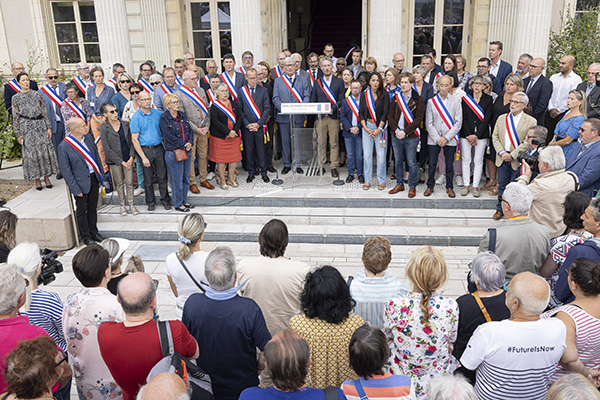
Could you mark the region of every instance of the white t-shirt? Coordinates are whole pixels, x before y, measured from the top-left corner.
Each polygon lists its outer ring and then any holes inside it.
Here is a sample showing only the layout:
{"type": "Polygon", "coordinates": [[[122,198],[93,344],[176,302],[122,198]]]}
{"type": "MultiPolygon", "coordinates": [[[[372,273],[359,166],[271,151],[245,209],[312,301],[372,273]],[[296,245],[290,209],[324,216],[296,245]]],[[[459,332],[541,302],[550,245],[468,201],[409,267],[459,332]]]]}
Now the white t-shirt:
{"type": "Polygon", "coordinates": [[[476,371],[476,382],[475,389],[480,400],[503,399],[515,399],[542,400],[546,398],[547,389],[558,362],[566,347],[566,328],[563,322],[555,318],[530,322],[517,322],[508,320],[488,322],[478,327],[471,338],[461,359],[461,364],[468,369],[476,371]]]}
{"type": "MultiPolygon", "coordinates": [[[[166,261],[165,271],[174,283],[177,289],[178,295],[176,303],[175,312],[176,317],[181,319],[183,307],[188,297],[193,293],[203,293],[192,280],[177,258],[176,253],[172,253],[167,256],[166,261]]],[[[204,273],[205,263],[208,253],[204,251],[192,253],[189,259],[183,261],[198,283],[201,282],[208,283],[204,273]]]]}

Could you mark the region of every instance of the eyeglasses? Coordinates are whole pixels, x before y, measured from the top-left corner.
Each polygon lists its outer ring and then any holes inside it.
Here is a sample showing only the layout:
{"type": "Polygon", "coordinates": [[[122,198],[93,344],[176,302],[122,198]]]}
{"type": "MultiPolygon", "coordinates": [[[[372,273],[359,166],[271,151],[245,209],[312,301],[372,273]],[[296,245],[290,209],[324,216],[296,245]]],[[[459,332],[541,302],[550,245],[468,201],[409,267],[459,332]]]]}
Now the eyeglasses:
{"type": "Polygon", "coordinates": [[[192,77],[194,78],[190,78],[190,80],[194,81],[198,81],[200,79],[196,77],[192,77]]]}
{"type": "Polygon", "coordinates": [[[141,91],[130,91],[131,96],[132,95],[141,93],[139,92],[141,91]]]}
{"type": "Polygon", "coordinates": [[[56,368],[57,367],[64,362],[66,362],[68,359],[68,354],[64,352],[61,350],[59,350],[61,357],[60,362],[59,360],[56,364],[56,368]]]}
{"type": "Polygon", "coordinates": [[[520,104],[525,102],[522,101],[512,100],[508,101],[512,104],[520,104]]]}
{"type": "Polygon", "coordinates": [[[531,64],[530,63],[529,68],[534,68],[532,69],[538,68],[542,68],[542,66],[540,66],[531,64]]]}
{"type": "Polygon", "coordinates": [[[122,84],[127,83],[131,83],[131,80],[121,80],[120,83],[122,84]]]}
{"type": "MultiPolygon", "coordinates": [[[[586,132],[586,129],[585,130],[582,126],[580,129],[579,127],[579,132],[586,132]]],[[[592,131],[590,130],[592,129],[588,130],[587,131],[592,131]]]]}
{"type": "Polygon", "coordinates": [[[115,109],[107,111],[107,113],[111,114],[115,114],[118,112],[116,111],[118,110],[115,109]]]}
{"type": "Polygon", "coordinates": [[[538,137],[529,135],[528,134],[527,139],[535,139],[538,137]]]}
{"type": "Polygon", "coordinates": [[[150,85],[153,86],[158,86],[162,83],[158,82],[151,82],[150,85]]]}
{"type": "Polygon", "coordinates": [[[242,59],[247,60],[251,60],[254,58],[251,56],[244,56],[246,57],[242,57],[242,59]]]}
{"type": "Polygon", "coordinates": [[[503,285],[503,289],[509,292],[519,301],[520,305],[523,305],[522,301],[520,299],[513,291],[508,288],[509,281],[506,281],[503,285]]]}
{"type": "Polygon", "coordinates": [[[151,69],[142,69],[141,72],[151,72],[151,69]]]}
{"type": "Polygon", "coordinates": [[[503,198],[501,198],[501,202],[505,202],[509,207],[510,205],[510,203],[503,198]]]}
{"type": "Polygon", "coordinates": [[[52,80],[58,79],[58,76],[48,76],[47,79],[52,80]]]}
{"type": "Polygon", "coordinates": [[[139,99],[139,101],[149,101],[153,99],[150,98],[146,98],[142,99],[139,99]]]}
{"type": "Polygon", "coordinates": [[[478,70],[479,69],[488,68],[488,66],[483,65],[485,66],[477,65],[478,70]]]}
{"type": "Polygon", "coordinates": [[[177,101],[171,101],[170,104],[176,105],[180,104],[180,101],[176,100],[177,101]]]}

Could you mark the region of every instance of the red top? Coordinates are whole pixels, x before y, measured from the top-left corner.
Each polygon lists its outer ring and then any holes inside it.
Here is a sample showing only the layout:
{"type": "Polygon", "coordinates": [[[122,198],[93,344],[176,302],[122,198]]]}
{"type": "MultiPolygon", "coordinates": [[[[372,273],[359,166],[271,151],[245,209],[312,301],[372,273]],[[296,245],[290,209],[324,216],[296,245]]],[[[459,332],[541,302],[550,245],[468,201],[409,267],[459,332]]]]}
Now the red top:
{"type": "MultiPolygon", "coordinates": [[[[133,400],[141,386],[145,385],[147,376],[156,363],[162,359],[162,355],[156,322],[152,320],[138,326],[127,327],[123,324],[111,321],[102,323],[98,331],[98,341],[102,357],[116,382],[122,388],[124,400],[133,400]]],[[[175,353],[179,353],[184,357],[191,357],[195,355],[197,343],[180,320],[170,321],[175,353]]]]}

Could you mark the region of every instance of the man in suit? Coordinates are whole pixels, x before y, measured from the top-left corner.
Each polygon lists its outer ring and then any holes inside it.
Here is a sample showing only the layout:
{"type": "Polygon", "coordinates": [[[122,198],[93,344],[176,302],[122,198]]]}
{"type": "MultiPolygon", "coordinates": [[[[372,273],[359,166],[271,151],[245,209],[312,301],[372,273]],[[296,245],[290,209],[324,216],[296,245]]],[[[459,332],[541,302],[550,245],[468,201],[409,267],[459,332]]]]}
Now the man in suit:
{"type": "Polygon", "coordinates": [[[164,79],[164,83],[159,86],[155,88],[153,96],[153,103],[156,108],[162,113],[167,111],[164,105],[164,96],[168,93],[173,93],[177,91],[180,87],[176,80],[176,73],[174,69],[170,67],[168,67],[163,70],[162,74],[164,79]]]}
{"type": "MultiPolygon", "coordinates": [[[[58,147],[63,139],[65,134],[65,128],[61,110],[62,101],[66,98],[65,89],[65,84],[59,81],[59,76],[58,71],[54,68],[49,68],[46,72],[46,79],[48,84],[41,89],[46,107],[48,117],[50,121],[52,133],[51,139],[58,159],[58,147]]],[[[61,179],[63,175],[59,172],[57,175],[57,179],[61,179]]]]}
{"type": "Polygon", "coordinates": [[[423,196],[429,196],[434,192],[435,178],[435,174],[440,151],[444,152],[446,167],[446,190],[449,197],[454,199],[455,193],[453,189],[454,171],[453,167],[457,145],[457,136],[462,125],[463,116],[462,111],[461,99],[450,94],[449,92],[452,82],[450,77],[443,75],[438,81],[439,94],[430,100],[429,105],[426,111],[426,126],[428,133],[427,142],[429,150],[429,166],[427,186],[423,196]],[[451,120],[446,119],[449,113],[451,120]],[[447,114],[443,113],[447,110],[447,114]]]}
{"type": "Polygon", "coordinates": [[[362,64],[363,51],[360,49],[356,48],[352,53],[351,58],[352,64],[351,64],[344,68],[348,70],[353,73],[353,78],[355,79],[357,78],[359,73],[360,73],[366,70],[362,64]]]}
{"type": "MultiPolygon", "coordinates": [[[[203,89],[197,86],[198,79],[194,72],[189,70],[184,72],[183,76],[184,84],[176,93],[180,101],[180,110],[186,114],[189,120],[190,126],[194,133],[194,139],[191,151],[191,164],[193,166],[197,155],[199,160],[198,167],[200,186],[210,190],[214,189],[214,186],[208,182],[207,178],[208,172],[207,166],[208,156],[208,133],[210,125],[210,119],[209,115],[202,107],[203,104],[208,111],[210,106],[205,93],[203,89]]],[[[201,193],[196,183],[194,168],[190,168],[190,191],[196,194],[201,193]]]]}
{"type": "Polygon", "coordinates": [[[146,61],[139,66],[140,77],[137,83],[141,84],[145,91],[152,97],[154,91],[153,87],[150,83],[150,77],[153,73],[153,68],[150,63],[146,61]]]}
{"type": "Polygon", "coordinates": [[[78,62],[76,66],[77,75],[73,78],[71,82],[75,83],[78,88],[78,97],[82,98],[86,98],[87,90],[90,87],[94,85],[90,78],[90,68],[86,62],[78,62]]]}
{"type": "Polygon", "coordinates": [[[332,64],[335,66],[337,62],[337,57],[334,56],[334,47],[331,43],[327,43],[324,45],[323,54],[324,56],[328,57],[332,60],[332,64]]]}
{"type": "Polygon", "coordinates": [[[529,65],[529,76],[524,79],[524,89],[529,99],[529,103],[532,109],[534,118],[537,120],[537,125],[545,125],[545,116],[549,101],[552,94],[553,88],[552,82],[542,74],[545,67],[545,60],[541,58],[534,58],[529,65]]]}
{"type": "Polygon", "coordinates": [[[405,59],[404,55],[400,52],[398,52],[393,55],[392,62],[399,74],[403,72],[404,71],[405,59]]]}
{"type": "Polygon", "coordinates": [[[267,88],[270,107],[270,112],[267,121],[267,127],[268,133],[265,144],[264,142],[265,152],[265,158],[268,172],[275,173],[276,171],[273,165],[273,141],[275,118],[275,110],[272,102],[273,94],[273,84],[267,81],[268,70],[264,65],[258,64],[255,68],[257,71],[257,84],[266,88],[267,88]]]}
{"type": "Polygon", "coordinates": [[[240,72],[244,74],[245,75],[248,69],[252,67],[253,67],[254,57],[252,52],[248,50],[247,50],[242,53],[242,66],[240,67],[238,72],[240,72]]]}
{"type": "Polygon", "coordinates": [[[348,176],[345,181],[350,184],[354,179],[355,170],[360,184],[364,183],[364,173],[362,139],[362,128],[359,119],[358,112],[360,108],[360,95],[362,91],[362,86],[358,80],[353,80],[350,85],[351,93],[347,98],[342,100],[342,104],[340,114],[340,119],[343,129],[342,134],[344,139],[347,152],[348,162],[348,176]]]}
{"type": "Polygon", "coordinates": [[[523,112],[528,104],[529,100],[527,96],[524,92],[516,92],[510,101],[510,113],[504,114],[499,117],[494,128],[492,136],[494,147],[496,151],[496,165],[498,168],[498,201],[493,219],[498,220],[504,215],[502,210],[502,195],[507,185],[517,178],[519,170],[520,164],[517,158],[519,152],[526,152],[529,148],[529,144],[526,137],[530,129],[537,124],[536,120],[523,112]],[[507,131],[507,124],[512,129],[507,131]]]}
{"type": "Polygon", "coordinates": [[[287,57],[286,52],[282,51],[278,53],[277,58],[277,65],[276,65],[272,68],[271,73],[273,81],[274,81],[278,78],[283,74],[284,62],[287,57]]]}
{"type": "MultiPolygon", "coordinates": [[[[16,81],[16,76],[20,73],[25,72],[25,69],[22,63],[18,62],[14,62],[11,66],[11,72],[15,78],[4,85],[4,98],[5,106],[12,119],[12,106],[11,108],[12,97],[17,93],[21,91],[20,87],[16,81]]],[[[36,81],[30,79],[30,89],[38,91],[38,85],[36,81]]]]}
{"type": "Polygon", "coordinates": [[[235,71],[235,58],[232,54],[228,53],[223,58],[223,67],[225,70],[221,75],[221,80],[227,85],[231,95],[231,99],[239,102],[239,89],[247,84],[244,74],[235,71]]]}
{"type": "Polygon", "coordinates": [[[114,63],[111,70],[113,74],[113,76],[106,83],[108,86],[113,88],[115,92],[121,91],[117,83],[117,80],[120,74],[125,72],[125,68],[123,64],[119,63],[114,63]]]}
{"type": "MultiPolygon", "coordinates": [[[[476,68],[477,70],[477,74],[485,77],[489,77],[492,82],[492,90],[495,92],[494,88],[498,85],[498,79],[494,75],[490,73],[490,63],[491,63],[490,59],[486,57],[481,57],[477,62],[476,68]]],[[[469,87],[466,91],[470,95],[473,93],[469,87]]],[[[503,87],[503,82],[502,85],[503,87]]]]}
{"type": "Polygon", "coordinates": [[[182,76],[186,69],[185,61],[183,59],[179,58],[174,61],[174,69],[176,73],[176,81],[179,86],[183,85],[183,78],[182,76]]]}
{"type": "Polygon", "coordinates": [[[578,190],[591,196],[595,196],[600,188],[600,139],[599,135],[600,131],[600,119],[592,118],[584,121],[579,131],[580,135],[580,142],[575,146],[568,159],[566,165],[566,170],[574,173],[578,176],[580,186],[578,190]]]}
{"type": "Polygon", "coordinates": [[[248,84],[240,90],[240,103],[242,111],[242,137],[246,154],[248,173],[247,182],[250,183],[254,180],[255,170],[255,159],[258,158],[258,165],[263,181],[267,184],[270,180],[267,174],[267,165],[265,155],[265,148],[264,144],[267,139],[267,120],[270,114],[270,103],[268,89],[258,84],[258,74],[255,68],[251,67],[246,72],[246,77],[248,84]]]}
{"type": "Polygon", "coordinates": [[[549,143],[554,137],[554,133],[556,126],[566,113],[568,109],[567,102],[569,92],[577,87],[583,80],[573,70],[575,63],[575,57],[571,55],[564,55],[559,62],[559,72],[549,77],[553,85],[553,91],[550,99],[546,116],[545,125],[548,129],[549,135],[547,139],[549,143]]]}
{"type": "Polygon", "coordinates": [[[587,118],[598,118],[600,111],[600,86],[598,86],[598,80],[600,72],[600,63],[592,63],[588,68],[588,81],[580,83],[577,87],[577,89],[582,91],[586,94],[587,100],[587,118]]]}
{"type": "MultiPolygon", "coordinates": [[[[339,133],[339,125],[338,113],[341,106],[345,90],[343,81],[339,78],[333,76],[333,64],[330,58],[324,57],[321,61],[321,69],[324,75],[316,81],[313,87],[311,95],[311,102],[316,103],[331,103],[331,112],[315,122],[315,126],[321,151],[321,157],[322,165],[325,165],[327,158],[327,143],[329,139],[331,171],[332,177],[336,178],[339,177],[338,167],[339,145],[338,141],[339,133]]],[[[324,166],[321,172],[324,173],[324,166]]]]}
{"type": "Polygon", "coordinates": [[[502,42],[498,41],[493,41],[489,43],[489,49],[488,53],[490,61],[490,74],[494,75],[498,80],[494,87],[494,92],[498,94],[503,90],[505,78],[510,74],[513,73],[512,65],[500,59],[503,50],[503,46],[502,42]]]}
{"type": "Polygon", "coordinates": [[[87,122],[79,118],[72,118],[67,122],[71,133],[70,137],[76,140],[75,145],[80,144],[83,148],[84,154],[89,154],[92,158],[86,158],[75,148],[70,140],[65,140],[60,143],[59,150],[60,155],[58,159],[60,170],[68,187],[75,198],[77,219],[80,239],[88,246],[104,240],[98,233],[97,222],[97,213],[98,195],[101,179],[98,173],[101,167],[99,154],[93,138],[88,132],[87,122]]]}
{"type": "Polygon", "coordinates": [[[295,63],[295,72],[296,76],[302,76],[306,78],[309,82],[311,81],[310,77],[307,71],[302,69],[302,56],[298,53],[293,53],[291,57],[294,59],[295,63]]]}
{"type": "Polygon", "coordinates": [[[323,76],[323,72],[319,67],[318,55],[312,51],[307,57],[307,61],[308,67],[307,72],[310,78],[309,82],[311,86],[311,90],[314,84],[315,80],[323,76]]]}
{"type": "MultiPolygon", "coordinates": [[[[276,121],[279,127],[281,135],[283,159],[284,167],[282,171],[284,175],[291,171],[292,153],[290,115],[281,114],[281,105],[284,103],[296,103],[300,102],[307,103],[310,101],[310,85],[307,79],[302,76],[296,76],[295,71],[295,60],[291,57],[287,57],[284,62],[284,75],[274,81],[273,103],[277,111],[276,121]]],[[[292,115],[295,128],[302,128],[305,119],[304,115],[292,115]]],[[[296,167],[296,172],[300,174],[304,172],[299,166],[297,157],[295,161],[296,167]]]]}
{"type": "Polygon", "coordinates": [[[427,55],[431,57],[432,63],[431,72],[429,75],[429,80],[426,79],[428,83],[433,84],[434,80],[438,73],[443,73],[443,69],[440,65],[436,63],[437,54],[436,50],[432,48],[431,50],[425,53],[425,55],[427,55]]]}
{"type": "Polygon", "coordinates": [[[213,74],[217,74],[218,68],[217,64],[215,60],[208,60],[206,64],[206,66],[207,74],[202,77],[199,82],[200,82],[200,87],[206,92],[211,88],[210,81],[210,76],[213,74]]]}

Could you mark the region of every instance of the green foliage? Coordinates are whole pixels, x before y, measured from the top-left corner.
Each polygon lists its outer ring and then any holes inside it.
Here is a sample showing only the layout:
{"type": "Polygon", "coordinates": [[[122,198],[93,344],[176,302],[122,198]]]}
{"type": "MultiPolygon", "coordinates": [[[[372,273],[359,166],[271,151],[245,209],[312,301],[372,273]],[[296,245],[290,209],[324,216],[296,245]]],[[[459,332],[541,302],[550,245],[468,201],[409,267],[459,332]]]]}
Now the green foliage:
{"type": "MultiPolygon", "coordinates": [[[[4,159],[13,160],[21,158],[21,147],[16,138],[13,129],[11,120],[5,106],[3,96],[0,100],[0,158],[4,159]]],[[[0,87],[2,87],[6,81],[5,77],[0,76],[0,87]]]]}
{"type": "Polygon", "coordinates": [[[567,14],[563,19],[563,28],[561,32],[557,33],[551,32],[549,43],[547,70],[546,77],[559,72],[558,67],[560,58],[565,55],[573,55],[576,59],[576,64],[574,70],[585,82],[587,79],[587,67],[592,63],[598,61],[597,57],[600,52],[600,28],[598,22],[598,17],[600,8],[594,7],[585,12],[580,12],[573,16],[567,14]]]}

